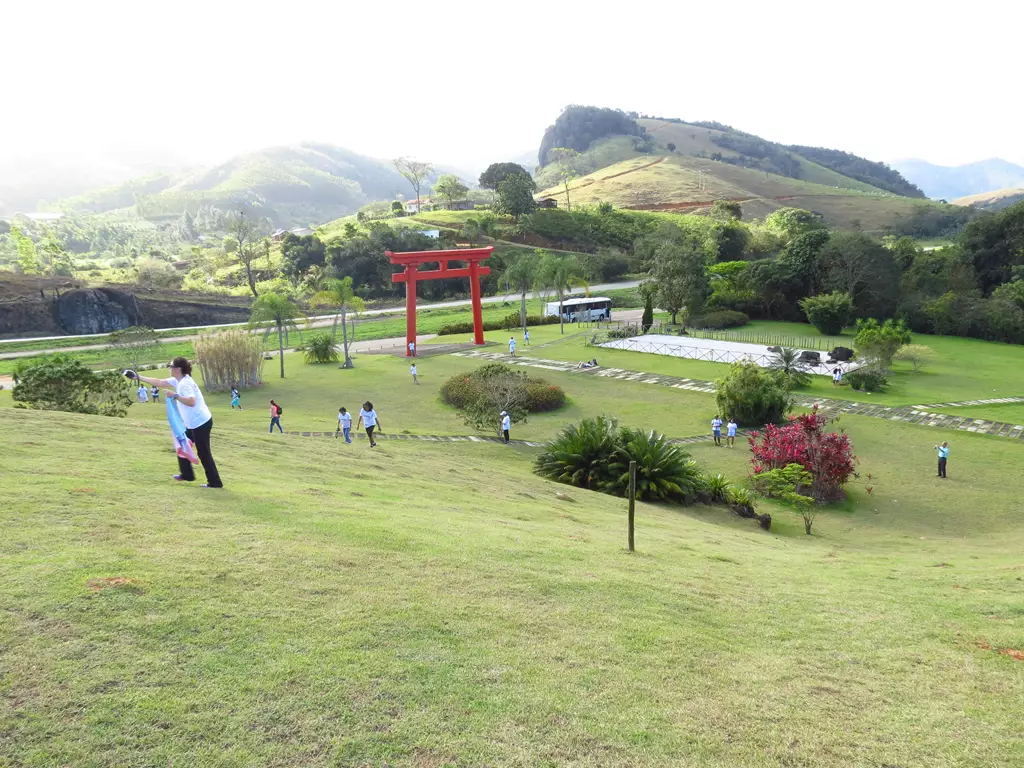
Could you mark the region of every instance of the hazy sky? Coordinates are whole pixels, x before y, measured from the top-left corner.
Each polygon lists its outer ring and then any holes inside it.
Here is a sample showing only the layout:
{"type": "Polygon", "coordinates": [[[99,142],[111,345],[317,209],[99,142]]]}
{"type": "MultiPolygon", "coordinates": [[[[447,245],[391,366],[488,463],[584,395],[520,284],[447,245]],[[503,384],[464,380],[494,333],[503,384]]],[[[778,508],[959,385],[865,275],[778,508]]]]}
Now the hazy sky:
{"type": "Polygon", "coordinates": [[[914,156],[947,165],[998,156],[1024,163],[1024,107],[1019,94],[1021,2],[980,0],[959,4],[917,0],[781,2],[565,2],[406,2],[399,0],[368,2],[133,0],[5,0],[0,65],[6,86],[0,130],[0,157],[41,151],[101,153],[111,148],[165,151],[201,162],[217,161],[243,150],[303,140],[321,140],[383,158],[405,155],[470,167],[537,147],[542,133],[567,103],[594,104],[692,120],[717,120],[774,140],[841,148],[879,161],[914,156]]]}

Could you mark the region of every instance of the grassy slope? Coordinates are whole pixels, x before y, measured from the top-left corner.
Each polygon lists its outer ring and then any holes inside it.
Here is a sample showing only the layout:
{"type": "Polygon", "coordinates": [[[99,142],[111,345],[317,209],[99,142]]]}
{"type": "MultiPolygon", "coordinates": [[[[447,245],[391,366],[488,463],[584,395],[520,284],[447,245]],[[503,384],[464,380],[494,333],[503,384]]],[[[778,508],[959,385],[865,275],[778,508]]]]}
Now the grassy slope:
{"type": "MultiPolygon", "coordinates": [[[[570,184],[570,200],[574,203],[610,202],[621,207],[629,207],[697,202],[711,202],[716,199],[740,199],[745,200],[745,218],[761,217],[780,207],[787,206],[801,207],[816,211],[836,226],[850,226],[857,219],[866,230],[877,230],[913,213],[915,206],[934,204],[926,201],[903,198],[885,193],[866,193],[788,178],[705,159],[675,155],[664,155],[664,160],[653,165],[660,157],[647,155],[618,163],[576,180],[570,184]],[[699,188],[701,168],[706,170],[704,191],[699,188]]],[[[564,204],[564,188],[552,187],[538,194],[556,198],[564,204]]]]}
{"type": "MultiPolygon", "coordinates": [[[[649,131],[657,147],[666,149],[669,141],[675,145],[677,154],[706,157],[718,152],[725,157],[739,157],[738,153],[730,149],[715,144],[711,137],[724,134],[714,129],[651,119],[641,119],[636,121],[649,131]]],[[[802,180],[827,186],[876,193],[883,193],[878,188],[840,174],[792,152],[800,163],[802,171],[802,180]]]]}
{"type": "MultiPolygon", "coordinates": [[[[529,472],[530,451],[495,445],[382,444],[380,449],[261,435],[246,413],[233,423],[217,402],[214,445],[228,489],[212,493],[164,482],[174,467],[162,419],[135,407],[127,420],[9,411],[5,478],[19,493],[3,510],[0,643],[0,765],[332,765],[699,766],[1014,765],[1024,760],[1018,725],[1024,665],[989,649],[1022,646],[1019,498],[1024,445],[955,433],[948,484],[931,479],[934,430],[853,417],[844,420],[877,491],[870,499],[858,483],[845,506],[820,515],[815,537],[803,537],[796,515],[765,504],[776,520],[770,535],[713,507],[680,510],[638,505],[638,555],[625,555],[622,500],[570,489],[571,504],[529,472]],[[121,577],[135,582],[113,587],[101,580],[121,577]]],[[[298,398],[334,397],[333,370],[294,367],[285,421],[306,407],[298,398]]],[[[384,400],[384,421],[407,407],[411,424],[433,429],[439,406],[409,389],[406,407],[384,400]]],[[[405,367],[401,360],[363,358],[355,373],[379,393],[405,367]]],[[[700,447],[696,457],[738,480],[746,472],[744,452],[700,447]]],[[[620,402],[651,400],[620,382],[591,380],[620,402]]],[[[661,421],[674,410],[652,402],[645,419],[661,421]]],[[[682,412],[692,409],[685,393],[668,390],[682,412]]]]}
{"type": "Polygon", "coordinates": [[[953,205],[966,206],[973,206],[987,210],[999,210],[1024,200],[1024,188],[1008,188],[959,198],[951,201],[953,205]]]}
{"type": "MultiPolygon", "coordinates": [[[[823,396],[893,405],[923,404],[1024,395],[1024,387],[1018,372],[1024,368],[1024,347],[957,337],[920,335],[915,335],[914,342],[930,347],[937,353],[936,362],[920,374],[912,374],[909,364],[897,362],[886,392],[872,394],[854,391],[847,385],[836,390],[827,377],[815,377],[811,388],[803,391],[823,396]]],[[[566,334],[573,338],[548,346],[537,346],[560,337],[558,325],[531,329],[531,339],[536,349],[526,354],[552,359],[579,361],[596,356],[601,365],[713,381],[727,373],[728,365],[644,353],[584,346],[585,336],[574,326],[566,325],[566,334]]],[[[796,338],[818,335],[816,329],[806,324],[758,321],[738,329],[745,333],[789,334],[796,338]]],[[[487,340],[498,343],[507,342],[508,332],[485,333],[487,340]]],[[[468,336],[445,337],[458,341],[470,340],[468,336]]],[[[848,346],[852,347],[853,335],[847,332],[848,346]]]]}

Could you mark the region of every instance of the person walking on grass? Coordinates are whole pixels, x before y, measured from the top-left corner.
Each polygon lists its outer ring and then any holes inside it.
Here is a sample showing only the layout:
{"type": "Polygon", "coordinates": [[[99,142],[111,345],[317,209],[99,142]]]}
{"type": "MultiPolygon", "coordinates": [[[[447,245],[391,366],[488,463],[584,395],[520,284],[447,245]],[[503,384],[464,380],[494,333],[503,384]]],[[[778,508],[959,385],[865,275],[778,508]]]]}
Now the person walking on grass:
{"type": "Polygon", "coordinates": [[[159,399],[160,391],[157,386],[153,386],[151,390],[151,399],[155,404],[159,404],[159,399]]]}
{"type": "Polygon", "coordinates": [[[528,347],[530,346],[530,337],[529,332],[527,328],[524,328],[524,345],[528,347]]]}
{"type": "Polygon", "coordinates": [[[239,390],[234,385],[231,390],[231,400],[230,404],[233,411],[236,407],[240,410],[242,410],[242,406],[240,404],[240,395],[239,390]]]}
{"type": "Polygon", "coordinates": [[[144,403],[148,402],[148,394],[146,386],[140,384],[137,391],[137,395],[139,403],[144,403]]]}
{"type": "MultiPolygon", "coordinates": [[[[195,447],[196,453],[203,467],[207,482],[201,486],[207,488],[222,488],[223,484],[214,460],[211,449],[212,415],[198,386],[191,376],[192,366],[188,358],[178,357],[173,360],[170,367],[171,378],[165,380],[139,376],[135,371],[126,371],[125,375],[129,378],[168,389],[167,399],[174,400],[185,426],[185,434],[195,447]]],[[[191,482],[196,480],[192,464],[187,458],[178,456],[179,474],[172,476],[175,481],[191,482]]]]}
{"type": "Polygon", "coordinates": [[[414,383],[418,385],[417,367],[416,363],[412,363],[410,368],[410,372],[414,383]]]}
{"type": "Polygon", "coordinates": [[[730,416],[727,425],[727,446],[733,449],[738,426],[734,418],[730,416]]]}
{"type": "Polygon", "coordinates": [[[346,443],[352,444],[350,432],[351,432],[351,414],[347,412],[346,407],[340,407],[338,415],[338,425],[335,434],[336,440],[339,436],[339,433],[343,434],[346,443]]]}
{"type": "Polygon", "coordinates": [[[833,382],[833,386],[841,386],[843,374],[841,368],[836,367],[833,372],[833,377],[832,375],[833,382]]]}
{"type": "Polygon", "coordinates": [[[712,427],[714,443],[715,445],[720,447],[722,445],[721,440],[721,434],[722,420],[719,415],[716,414],[711,423],[712,427]]]}
{"type": "Polygon", "coordinates": [[[383,431],[371,401],[365,401],[360,412],[357,427],[361,424],[365,429],[371,448],[376,446],[374,435],[375,430],[383,434],[383,431]]]}
{"type": "Polygon", "coordinates": [[[280,422],[280,417],[283,411],[283,410],[272,398],[270,401],[270,415],[271,419],[270,424],[269,431],[272,435],[274,425],[278,426],[279,432],[283,434],[283,429],[280,422]]]}
{"type": "Polygon", "coordinates": [[[948,441],[944,441],[941,445],[934,446],[938,456],[938,472],[937,477],[945,479],[947,477],[946,472],[947,462],[949,454],[949,450],[948,441]]]}
{"type": "Polygon", "coordinates": [[[510,336],[510,339],[508,343],[510,356],[515,356],[516,343],[514,337],[510,336]]]}
{"type": "Polygon", "coordinates": [[[501,417],[501,427],[505,444],[509,444],[510,440],[510,430],[511,422],[510,417],[506,411],[502,411],[500,415],[501,417]]]}

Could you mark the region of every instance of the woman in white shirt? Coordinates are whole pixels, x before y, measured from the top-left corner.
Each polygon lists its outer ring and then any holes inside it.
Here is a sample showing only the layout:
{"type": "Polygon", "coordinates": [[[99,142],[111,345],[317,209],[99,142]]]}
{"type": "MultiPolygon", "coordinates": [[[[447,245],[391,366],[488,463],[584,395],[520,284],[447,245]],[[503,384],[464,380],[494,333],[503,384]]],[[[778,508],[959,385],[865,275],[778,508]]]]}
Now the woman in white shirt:
{"type": "MultiPolygon", "coordinates": [[[[206,475],[207,483],[201,487],[222,489],[223,485],[211,452],[210,439],[213,423],[212,415],[197,384],[191,377],[192,366],[188,358],[178,357],[171,362],[170,370],[172,378],[164,380],[140,376],[134,371],[127,371],[126,375],[130,378],[164,388],[168,391],[167,397],[176,401],[178,409],[186,428],[186,435],[193,443],[206,475]]],[[[179,457],[179,474],[174,476],[173,480],[190,482],[195,480],[192,464],[186,459],[179,457]]]]}
{"type": "Polygon", "coordinates": [[[374,437],[374,430],[383,431],[376,413],[371,402],[367,400],[363,405],[360,411],[357,427],[361,424],[365,427],[366,433],[370,442],[370,447],[376,447],[376,443],[374,437]]]}

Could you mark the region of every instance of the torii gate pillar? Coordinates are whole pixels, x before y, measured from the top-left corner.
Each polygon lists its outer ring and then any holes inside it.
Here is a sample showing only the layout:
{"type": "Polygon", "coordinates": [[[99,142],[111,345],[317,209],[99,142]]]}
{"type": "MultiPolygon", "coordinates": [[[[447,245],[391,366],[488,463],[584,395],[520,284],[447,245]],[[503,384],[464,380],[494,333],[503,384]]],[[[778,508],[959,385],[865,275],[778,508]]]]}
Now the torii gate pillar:
{"type": "Polygon", "coordinates": [[[420,280],[469,277],[474,329],[474,344],[484,345],[481,295],[479,278],[490,274],[490,269],[479,263],[491,257],[493,246],[481,248],[395,253],[386,250],[385,254],[393,265],[404,266],[404,271],[392,274],[393,283],[405,282],[407,307],[406,356],[411,356],[409,345],[416,341],[416,284],[420,280]],[[439,263],[439,269],[420,272],[417,267],[427,263],[439,263]],[[449,269],[449,261],[466,262],[468,266],[449,269]]]}

